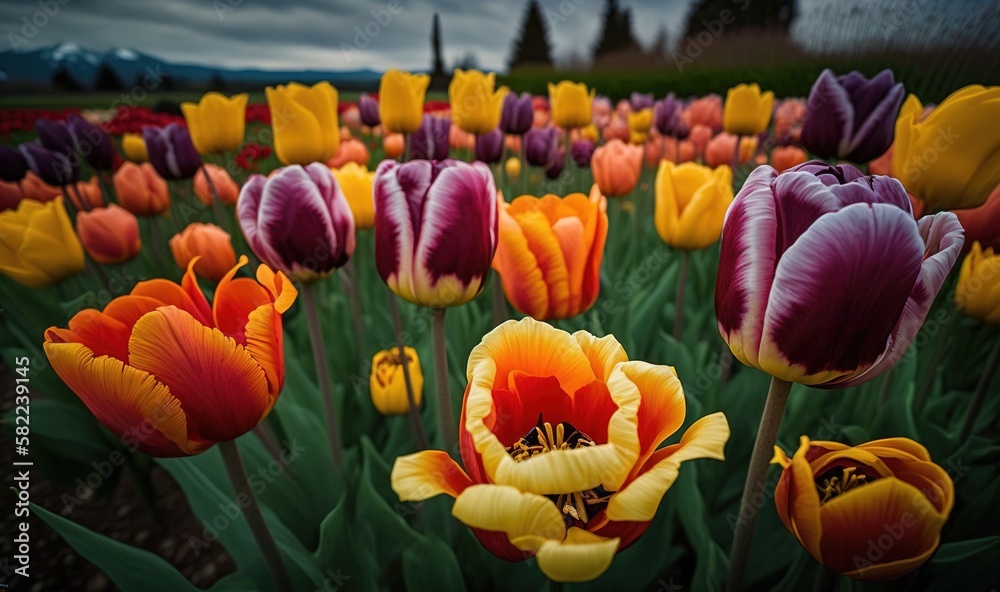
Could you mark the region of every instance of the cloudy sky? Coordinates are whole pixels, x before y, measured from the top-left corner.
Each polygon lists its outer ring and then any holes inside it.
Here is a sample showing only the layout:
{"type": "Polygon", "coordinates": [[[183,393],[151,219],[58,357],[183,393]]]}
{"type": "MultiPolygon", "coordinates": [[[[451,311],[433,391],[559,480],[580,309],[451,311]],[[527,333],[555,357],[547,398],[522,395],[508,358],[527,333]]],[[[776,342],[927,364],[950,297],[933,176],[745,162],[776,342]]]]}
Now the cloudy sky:
{"type": "MultiPolygon", "coordinates": [[[[27,49],[71,41],[101,52],[112,47],[129,47],[175,62],[213,64],[234,67],[352,69],[366,67],[381,70],[391,66],[415,69],[428,67],[430,60],[430,32],[433,13],[440,12],[447,67],[469,52],[475,53],[482,67],[503,69],[523,13],[523,0],[304,0],[289,8],[284,0],[41,0],[59,6],[59,10],[28,42],[27,49]]],[[[550,36],[557,57],[574,52],[586,55],[598,29],[603,0],[541,0],[549,19],[550,36]]],[[[644,44],[650,42],[664,24],[675,32],[681,27],[690,0],[622,0],[621,4],[632,7],[636,34],[644,44]]],[[[25,18],[42,20],[38,0],[0,1],[0,31],[5,35],[0,50],[9,49],[9,33],[20,35],[25,18]]]]}

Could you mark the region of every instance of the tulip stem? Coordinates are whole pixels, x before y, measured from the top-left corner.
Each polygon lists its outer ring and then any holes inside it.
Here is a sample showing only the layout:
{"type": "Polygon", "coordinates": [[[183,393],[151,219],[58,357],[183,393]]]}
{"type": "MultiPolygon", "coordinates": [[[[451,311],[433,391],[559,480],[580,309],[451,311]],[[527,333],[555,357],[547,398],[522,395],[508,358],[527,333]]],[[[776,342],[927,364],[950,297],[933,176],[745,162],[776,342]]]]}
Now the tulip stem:
{"type": "Polygon", "coordinates": [[[360,292],[360,285],[358,277],[357,269],[352,260],[349,259],[344,266],[344,270],[346,277],[341,278],[344,284],[351,309],[351,314],[355,338],[355,342],[359,363],[359,367],[363,366],[365,359],[363,313],[360,292]]]}
{"type": "Polygon", "coordinates": [[[772,376],[772,378],[753,450],[743,493],[730,556],[730,563],[726,588],[727,592],[736,592],[741,589],[743,578],[747,564],[752,536],[757,516],[760,510],[759,503],[755,503],[754,498],[762,492],[780,425],[792,383],[772,376]]]}
{"type": "Polygon", "coordinates": [[[212,195],[212,202],[211,206],[213,211],[213,215],[216,220],[217,224],[227,232],[230,232],[230,230],[223,206],[216,187],[209,173],[205,164],[202,164],[201,171],[205,178],[212,195]]]}
{"type": "Polygon", "coordinates": [[[452,407],[448,378],[448,366],[446,346],[445,319],[446,308],[432,308],[432,327],[434,351],[435,377],[437,392],[441,433],[445,446],[450,446],[457,443],[456,430],[452,407]]]}
{"type": "Polygon", "coordinates": [[[86,201],[83,197],[82,194],[76,184],[71,184],[67,187],[69,187],[75,195],[80,207],[84,211],[89,212],[93,209],[92,205],[89,200],[89,195],[86,201]]]}
{"type": "Polygon", "coordinates": [[[508,311],[506,307],[506,301],[499,275],[494,272],[492,280],[492,305],[491,309],[492,317],[492,325],[494,328],[508,319],[508,311]]]}
{"type": "Polygon", "coordinates": [[[312,282],[304,282],[302,286],[303,301],[308,323],[316,373],[325,410],[333,466],[336,471],[340,471],[342,455],[340,436],[330,384],[330,379],[325,345],[319,320],[318,309],[312,282]]]}
{"type": "Polygon", "coordinates": [[[980,411],[987,391],[996,373],[998,365],[1000,365],[1000,339],[997,339],[978,383],[966,415],[960,436],[960,442],[965,443],[971,435],[980,411]]]}
{"type": "Polygon", "coordinates": [[[735,135],[736,139],[734,152],[733,157],[733,163],[732,167],[734,174],[740,165],[740,150],[741,136],[735,135]]]}
{"type": "Polygon", "coordinates": [[[430,447],[421,421],[410,374],[409,361],[405,353],[405,349],[401,321],[396,300],[396,295],[390,291],[388,293],[390,309],[393,322],[394,331],[403,372],[409,408],[408,414],[414,438],[419,450],[425,450],[430,447]]]}
{"type": "Polygon", "coordinates": [[[291,580],[277,545],[266,524],[250,484],[239,452],[235,441],[225,441],[219,443],[226,470],[233,487],[237,504],[244,509],[244,516],[268,566],[275,584],[275,589],[283,592],[292,590],[291,580]]]}
{"type": "Polygon", "coordinates": [[[683,250],[681,254],[680,268],[678,282],[678,289],[676,301],[676,307],[673,332],[673,337],[679,341],[682,335],[684,301],[689,260],[689,251],[683,250]]]}

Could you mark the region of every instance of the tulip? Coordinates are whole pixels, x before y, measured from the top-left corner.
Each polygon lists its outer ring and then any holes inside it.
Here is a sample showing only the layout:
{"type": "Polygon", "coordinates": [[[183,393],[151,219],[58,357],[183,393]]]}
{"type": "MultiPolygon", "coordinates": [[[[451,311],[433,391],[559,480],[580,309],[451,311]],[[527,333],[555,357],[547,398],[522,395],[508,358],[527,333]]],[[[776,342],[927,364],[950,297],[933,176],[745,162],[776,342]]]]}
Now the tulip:
{"type": "Polygon", "coordinates": [[[451,514],[469,527],[485,548],[503,560],[520,561],[534,557],[544,575],[555,582],[581,582],[595,579],[607,570],[616,554],[632,545],[645,531],[684,462],[700,458],[723,459],[730,428],[723,413],[716,413],[695,421],[675,445],[658,449],[659,444],[682,426],[685,413],[684,392],[673,368],[629,360],[623,348],[611,335],[599,339],[582,330],[572,335],[530,318],[498,325],[470,354],[459,441],[464,470],[445,451],[425,451],[397,458],[391,472],[391,486],[401,501],[420,501],[442,494],[455,498],[451,514]]]}
{"type": "Polygon", "coordinates": [[[790,168],[806,162],[808,157],[805,151],[795,146],[780,146],[773,149],[771,157],[772,165],[779,174],[790,168]]]}
{"type": "Polygon", "coordinates": [[[337,153],[326,163],[329,168],[339,168],[348,163],[353,163],[361,165],[366,165],[370,159],[370,154],[368,149],[362,141],[351,138],[352,139],[343,140],[337,153]]]}
{"type": "Polygon", "coordinates": [[[522,92],[519,96],[513,93],[508,93],[504,98],[499,125],[504,134],[523,135],[533,126],[534,114],[531,94],[522,92]]]}
{"type": "Polygon", "coordinates": [[[589,168],[592,156],[596,147],[592,141],[584,139],[572,142],[571,147],[571,156],[578,168],[589,168]]]}
{"type": "Polygon", "coordinates": [[[823,158],[834,158],[862,163],[873,159],[886,151],[893,142],[893,125],[904,95],[903,83],[895,83],[891,70],[884,70],[870,80],[856,71],[836,77],[830,69],[825,69],[813,85],[806,105],[807,109],[806,116],[801,132],[801,141],[805,148],[823,158]]]}
{"type": "Polygon", "coordinates": [[[0,212],[0,273],[30,288],[44,288],[72,275],[79,273],[84,269],[84,253],[65,208],[61,196],[44,203],[28,199],[21,200],[16,209],[0,212]]]}
{"type": "Polygon", "coordinates": [[[784,380],[825,388],[850,386],[866,382],[892,367],[905,351],[920,326],[938,290],[957,259],[963,243],[962,228],[954,214],[944,213],[914,221],[907,193],[894,178],[875,176],[866,177],[851,165],[832,166],[814,161],[791,168],[780,175],[768,165],[754,169],[726,215],[716,296],[719,330],[739,361],[784,380]],[[859,307],[860,294],[880,293],[879,299],[859,307]],[[831,315],[831,311],[849,311],[849,316],[831,315]],[[785,222],[779,226],[778,220],[796,220],[794,227],[785,222]]]}
{"type": "Polygon", "coordinates": [[[487,133],[476,136],[475,143],[475,159],[488,164],[492,164],[501,161],[503,150],[503,133],[498,128],[487,133]]]}
{"type": "Polygon", "coordinates": [[[604,96],[596,96],[592,101],[592,124],[597,128],[602,129],[610,123],[612,114],[612,106],[609,98],[604,96]]]}
{"type": "Polygon", "coordinates": [[[60,152],[54,151],[34,143],[25,143],[20,145],[19,149],[29,168],[47,184],[55,186],[65,186],[77,181],[79,173],[79,162],[76,157],[70,158],[60,152]]]}
{"type": "Polygon", "coordinates": [[[113,182],[120,205],[137,216],[153,216],[161,214],[170,207],[170,197],[167,182],[159,176],[151,163],[136,164],[132,162],[125,162],[113,176],[113,182]]]}
{"type": "Polygon", "coordinates": [[[1000,326],[1000,255],[996,254],[993,248],[983,249],[979,242],[975,242],[962,263],[956,287],[955,299],[957,307],[966,314],[988,324],[1000,326]]]}
{"type": "Polygon", "coordinates": [[[449,86],[448,93],[453,124],[463,131],[477,135],[485,134],[498,127],[504,99],[509,90],[505,87],[494,90],[496,73],[485,74],[477,70],[467,70],[455,69],[453,78],[449,86]]]}
{"type": "Polygon", "coordinates": [[[325,163],[336,153],[340,142],[340,132],[337,120],[338,91],[329,82],[323,81],[310,87],[295,83],[266,88],[265,93],[271,113],[274,136],[274,149],[278,159],[284,165],[296,164],[305,165],[316,162],[325,163]]]}
{"type": "Polygon", "coordinates": [[[237,206],[237,213],[241,227],[251,249],[265,263],[297,281],[310,282],[329,275],[346,263],[355,250],[355,225],[350,206],[337,180],[327,167],[317,162],[305,167],[294,165],[280,169],[267,178],[261,175],[252,175],[243,186],[237,206]]]}
{"type": "Polygon", "coordinates": [[[379,111],[380,107],[379,103],[367,93],[361,93],[358,100],[358,109],[361,122],[366,126],[371,127],[375,127],[381,125],[381,120],[379,111]]]}
{"type": "Polygon", "coordinates": [[[619,197],[624,196],[632,192],[636,185],[641,172],[643,152],[642,146],[628,145],[619,140],[615,139],[595,150],[591,159],[591,167],[595,181],[603,194],[609,197],[619,197]]]}
{"type": "Polygon", "coordinates": [[[684,106],[683,102],[676,99],[671,94],[655,104],[654,111],[654,124],[659,133],[663,135],[679,139],[684,139],[688,137],[690,130],[682,117],[684,106]]]}
{"type": "Polygon", "coordinates": [[[807,114],[806,102],[800,99],[787,99],[780,102],[775,109],[774,116],[774,135],[778,142],[784,144],[798,144],[801,139],[802,128],[807,114]]]}
{"type": "Polygon", "coordinates": [[[390,69],[383,74],[379,89],[379,115],[383,126],[387,131],[397,133],[414,133],[421,127],[423,113],[423,105],[427,88],[430,82],[430,77],[425,74],[412,74],[395,69],[390,69]]]}
{"type": "Polygon", "coordinates": [[[103,193],[97,177],[93,177],[88,181],[79,181],[73,186],[75,190],[67,192],[74,207],[78,210],[83,210],[88,211],[97,208],[101,208],[105,205],[103,193]]]}
{"type": "Polygon", "coordinates": [[[629,100],[629,104],[634,111],[639,111],[647,109],[651,109],[655,106],[655,101],[652,93],[646,93],[646,94],[633,91],[630,95],[629,100]]]}
{"type": "Polygon", "coordinates": [[[107,265],[120,263],[136,258],[141,248],[141,240],[137,218],[131,213],[115,204],[111,204],[107,207],[95,209],[89,212],[83,211],[78,214],[76,222],[79,238],[85,250],[96,262],[107,265]]]}
{"type": "Polygon", "coordinates": [[[533,128],[524,135],[523,142],[525,160],[529,165],[547,167],[557,159],[558,137],[558,130],[550,126],[543,128],[533,128]]]}
{"type": "Polygon", "coordinates": [[[644,138],[651,128],[653,124],[653,111],[651,107],[640,111],[631,112],[628,116],[628,123],[629,129],[632,134],[639,134],[644,138]]]}
{"type": "Polygon", "coordinates": [[[778,514],[785,526],[814,558],[832,572],[860,580],[886,581],[900,578],[925,563],[939,545],[941,530],[953,507],[955,496],[953,481],[945,470],[933,462],[924,446],[908,438],[894,438],[872,441],[853,447],[835,442],[813,441],[802,435],[799,448],[791,459],[777,446],[771,462],[783,468],[774,495],[778,514]],[[892,544],[884,545],[882,540],[891,540],[892,544]]]}
{"type": "Polygon", "coordinates": [[[693,128],[697,125],[703,125],[709,128],[715,135],[723,129],[723,106],[721,97],[715,94],[711,94],[704,97],[692,100],[688,104],[682,114],[682,118],[689,127],[693,128]]]}
{"type": "Polygon", "coordinates": [[[402,133],[390,133],[383,137],[383,150],[387,158],[395,159],[403,155],[405,148],[405,139],[402,133]]]}
{"type": "MultiPolygon", "coordinates": [[[[967,253],[975,241],[980,242],[983,248],[994,247],[1000,247],[1000,184],[991,194],[985,203],[975,208],[950,210],[957,216],[965,231],[966,242],[963,249],[963,254],[967,253]]],[[[927,205],[910,194],[915,219],[919,219],[927,214],[929,209],[927,205]]]]}
{"type": "Polygon", "coordinates": [[[145,162],[149,160],[148,153],[145,142],[141,133],[127,133],[122,135],[121,147],[122,151],[127,159],[134,162],[145,162]]]}
{"type": "Polygon", "coordinates": [[[449,119],[441,117],[436,117],[428,114],[423,116],[422,123],[410,139],[410,153],[411,159],[442,160],[448,157],[450,146],[450,137],[451,123],[449,119]]]}
{"type": "Polygon", "coordinates": [[[90,166],[95,170],[108,171],[112,169],[117,155],[115,148],[107,134],[100,128],[75,114],[70,114],[67,119],[67,127],[73,139],[75,151],[82,155],[90,166]]]}
{"type": "Polygon", "coordinates": [[[211,307],[198,285],[190,264],[180,286],[163,278],[139,282],[128,296],[116,297],[102,312],[85,308],[70,320],[68,329],[53,327],[46,330],[44,348],[53,369],[106,428],[145,454],[158,457],[173,457],[199,454],[217,442],[233,440],[253,428],[268,415],[282,388],[284,373],[281,316],[293,302],[297,293],[286,277],[263,266],[257,269],[257,282],[248,278],[232,281],[234,273],[248,261],[243,257],[220,281],[211,307]],[[144,425],[141,435],[135,431],[144,425]]]}
{"type": "MultiPolygon", "coordinates": [[[[411,412],[402,362],[398,347],[391,350],[381,350],[372,358],[372,369],[370,379],[370,391],[372,402],[378,411],[384,415],[402,415],[411,412]]],[[[422,403],[423,381],[419,358],[415,349],[406,346],[404,350],[410,377],[415,404],[418,408],[422,403]]]]}
{"type": "Polygon", "coordinates": [[[948,97],[921,121],[923,107],[918,99],[911,94],[904,104],[896,124],[893,163],[895,175],[909,191],[934,209],[967,209],[981,205],[1000,182],[1000,127],[982,123],[1000,120],[1000,86],[985,87],[975,85],[962,88],[948,97]]]}
{"type": "Polygon", "coordinates": [[[506,162],[504,167],[506,174],[511,178],[516,178],[520,176],[521,170],[521,161],[516,157],[509,157],[506,162]]]}
{"type": "Polygon", "coordinates": [[[195,222],[190,224],[181,232],[173,236],[169,241],[169,247],[176,264],[183,270],[196,260],[194,270],[200,276],[212,281],[219,281],[235,265],[236,257],[230,234],[218,226],[206,223],[195,222]]]}
{"type": "Polygon", "coordinates": [[[672,247],[685,250],[695,250],[707,248],[717,241],[721,233],[726,212],[733,200],[732,179],[732,169],[724,164],[714,169],[693,163],[676,164],[664,159],[659,166],[655,182],[655,227],[662,240],[672,247]]]}
{"type": "Polygon", "coordinates": [[[195,194],[200,201],[206,205],[212,205],[214,199],[212,189],[213,185],[222,204],[229,205],[235,205],[239,194],[240,188],[230,175],[226,169],[218,165],[206,163],[202,172],[194,177],[194,186],[195,194]],[[206,177],[206,172],[211,178],[212,186],[210,186],[206,177]]]}
{"type": "Polygon", "coordinates": [[[243,141],[245,130],[245,113],[249,95],[243,92],[230,98],[216,92],[209,92],[204,95],[198,103],[188,102],[181,103],[181,109],[186,120],[193,144],[199,154],[217,154],[238,149],[243,141]]]}
{"type": "Polygon", "coordinates": [[[550,194],[540,198],[522,195],[509,204],[499,198],[499,241],[492,267],[500,274],[507,299],[518,310],[538,320],[571,318],[589,310],[596,300],[600,286],[600,270],[608,230],[607,201],[594,184],[589,197],[581,193],[573,193],[563,198],[550,194]]]}
{"type": "Polygon", "coordinates": [[[544,171],[546,178],[551,179],[557,179],[562,173],[564,169],[566,161],[566,150],[562,146],[558,147],[553,161],[546,167],[544,171]]]}
{"type": "Polygon", "coordinates": [[[349,162],[338,169],[333,169],[332,172],[338,183],[349,205],[357,231],[374,228],[374,204],[372,191],[375,172],[353,162],[349,162]]]}
{"type": "Polygon", "coordinates": [[[24,199],[34,200],[40,202],[47,202],[62,194],[61,189],[47,184],[29,170],[21,183],[17,184],[12,183],[0,182],[0,211],[17,208],[19,203],[24,199]]]}
{"type": "Polygon", "coordinates": [[[705,125],[697,124],[691,128],[691,132],[689,137],[696,154],[704,157],[705,152],[708,144],[713,137],[711,128],[705,125]]]}
{"type": "MultiPolygon", "coordinates": [[[[41,145],[47,149],[61,154],[67,157],[71,157],[75,156],[76,148],[75,142],[69,127],[65,121],[58,121],[41,118],[35,121],[35,129],[38,140],[41,145]]],[[[79,166],[78,162],[75,166],[79,166]]]]}
{"type": "Polygon", "coordinates": [[[714,168],[726,164],[732,164],[737,140],[739,141],[739,150],[738,159],[739,163],[749,162],[753,157],[758,145],[757,138],[746,136],[740,137],[724,132],[708,141],[705,148],[704,155],[705,164],[714,168]]]}
{"type": "Polygon", "coordinates": [[[588,92],[586,85],[582,83],[575,83],[564,80],[556,84],[548,83],[549,99],[551,106],[551,118],[554,125],[565,129],[583,127],[591,123],[592,115],[592,106],[596,92],[592,89],[588,92]]]}
{"type": "Polygon", "coordinates": [[[602,132],[602,136],[607,143],[615,139],[621,140],[624,142],[629,142],[631,138],[631,133],[626,119],[615,117],[602,132]]]}
{"type": "Polygon", "coordinates": [[[376,249],[376,264],[379,274],[393,292],[411,303],[438,308],[460,305],[470,300],[481,291],[496,249],[497,231],[496,191],[492,175],[485,164],[447,160],[439,162],[417,161],[402,164],[384,160],[377,169],[374,184],[376,249]]]}
{"type": "Polygon", "coordinates": [[[0,145],[0,181],[11,183],[21,183],[29,170],[29,165],[23,154],[16,147],[5,145],[0,145]]]}
{"type": "Polygon", "coordinates": [[[202,166],[202,161],[192,142],[188,129],[177,123],[172,123],[163,128],[152,126],[143,127],[143,137],[148,153],[150,163],[159,175],[167,180],[188,179],[193,177],[202,166]]]}
{"type": "Polygon", "coordinates": [[[773,92],[769,91],[762,93],[759,86],[755,83],[750,85],[740,84],[728,90],[723,112],[723,126],[727,132],[740,136],[755,136],[765,131],[768,127],[772,114],[774,96],[773,92]]]}

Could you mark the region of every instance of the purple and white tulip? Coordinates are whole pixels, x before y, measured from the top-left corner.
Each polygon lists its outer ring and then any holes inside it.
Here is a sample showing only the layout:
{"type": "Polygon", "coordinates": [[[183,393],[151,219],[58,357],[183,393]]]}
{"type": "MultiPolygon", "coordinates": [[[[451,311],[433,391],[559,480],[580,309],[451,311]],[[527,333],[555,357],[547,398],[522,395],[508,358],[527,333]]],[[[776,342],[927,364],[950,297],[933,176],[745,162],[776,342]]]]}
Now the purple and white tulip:
{"type": "Polygon", "coordinates": [[[894,82],[893,72],[885,69],[870,80],[856,71],[836,77],[831,70],[825,69],[812,87],[806,105],[806,114],[801,133],[801,142],[806,149],[823,158],[834,158],[861,163],[867,162],[885,153],[893,142],[895,122],[904,96],[903,84],[894,82]]]}
{"type": "Polygon", "coordinates": [[[193,144],[187,127],[176,123],[172,123],[163,128],[152,126],[145,126],[142,131],[150,162],[158,174],[165,179],[172,180],[192,178],[202,165],[201,159],[193,144]]]}
{"type": "Polygon", "coordinates": [[[512,93],[507,93],[503,101],[499,126],[503,133],[514,135],[522,135],[532,127],[534,115],[531,93],[524,92],[519,95],[512,93]]]}
{"type": "Polygon", "coordinates": [[[451,121],[447,118],[424,114],[420,128],[410,136],[410,159],[442,160],[448,157],[450,149],[450,135],[451,121]]]}
{"type": "Polygon", "coordinates": [[[781,379],[824,388],[847,387],[863,383],[890,369],[902,356],[919,329],[935,297],[957,259],[964,242],[964,232],[955,214],[946,212],[914,220],[908,195],[898,180],[884,176],[865,176],[851,165],[832,166],[813,160],[779,174],[768,165],[755,168],[728,210],[724,224],[715,300],[720,332],[738,360],[781,379]]]}
{"type": "Polygon", "coordinates": [[[294,165],[279,169],[268,178],[258,174],[252,175],[243,186],[237,204],[237,214],[241,228],[253,252],[265,263],[294,280],[309,282],[327,276],[347,262],[355,249],[355,224],[348,201],[335,178],[324,164],[312,163],[305,167],[294,165]]]}
{"type": "Polygon", "coordinates": [[[63,186],[77,182],[79,175],[79,161],[62,153],[31,142],[20,144],[19,149],[30,170],[43,180],[47,184],[55,186],[63,186]]]}
{"type": "Polygon", "coordinates": [[[497,194],[493,177],[488,166],[480,162],[468,163],[452,160],[432,161],[420,160],[402,164],[385,159],[378,165],[374,181],[376,267],[381,277],[392,291],[409,302],[434,308],[442,308],[464,304],[476,296],[482,290],[496,250],[498,238],[497,194]]]}
{"type": "Polygon", "coordinates": [[[363,124],[370,127],[377,127],[381,122],[378,102],[366,93],[362,93],[359,97],[358,104],[360,118],[363,124]]]}

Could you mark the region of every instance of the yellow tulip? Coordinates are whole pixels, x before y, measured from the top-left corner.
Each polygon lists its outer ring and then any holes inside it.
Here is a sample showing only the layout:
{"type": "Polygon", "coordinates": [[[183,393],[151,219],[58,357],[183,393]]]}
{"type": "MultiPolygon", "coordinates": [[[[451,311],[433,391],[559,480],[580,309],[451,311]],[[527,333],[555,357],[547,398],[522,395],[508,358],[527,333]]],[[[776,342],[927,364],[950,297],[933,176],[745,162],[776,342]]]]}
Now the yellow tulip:
{"type": "Polygon", "coordinates": [[[982,249],[980,243],[976,241],[963,261],[958,278],[955,297],[958,308],[970,316],[992,325],[1000,325],[1000,254],[995,254],[993,248],[982,249]]]}
{"type": "Polygon", "coordinates": [[[126,158],[131,161],[140,163],[148,161],[148,152],[143,138],[141,133],[124,133],[122,137],[121,146],[123,152],[126,158]]]}
{"type": "Polygon", "coordinates": [[[592,123],[582,128],[581,133],[582,137],[593,142],[597,142],[601,136],[600,132],[595,125],[592,123]]]}
{"type": "Polygon", "coordinates": [[[373,182],[376,171],[369,171],[366,167],[353,162],[349,162],[337,169],[332,169],[332,173],[337,180],[348,202],[355,221],[355,228],[359,230],[374,228],[374,213],[373,182]]]}
{"type": "Polygon", "coordinates": [[[758,84],[754,83],[750,85],[740,84],[733,88],[729,89],[724,106],[723,119],[723,126],[726,131],[733,134],[744,136],[758,135],[767,129],[772,116],[774,93],[770,91],[762,93],[758,84]]]}
{"type": "Polygon", "coordinates": [[[44,203],[27,199],[21,200],[16,210],[8,210],[0,213],[0,272],[18,282],[31,288],[42,288],[82,271],[84,267],[84,253],[64,206],[62,196],[44,203]]]}
{"type": "Polygon", "coordinates": [[[689,250],[705,249],[715,243],[721,234],[726,211],[734,199],[732,185],[732,169],[728,166],[722,165],[714,169],[691,162],[676,165],[668,160],[662,160],[655,179],[655,227],[662,240],[674,248],[689,250]]]}
{"type": "Polygon", "coordinates": [[[512,178],[516,178],[520,175],[522,166],[519,158],[515,157],[509,157],[505,163],[505,171],[508,176],[512,178]]]}
{"type": "Polygon", "coordinates": [[[451,106],[452,123],[462,130],[474,134],[485,134],[498,127],[504,98],[508,91],[506,86],[495,90],[495,73],[484,74],[480,71],[455,69],[453,78],[449,86],[448,93],[451,106]]]}
{"type": "Polygon", "coordinates": [[[379,90],[379,115],[383,126],[388,132],[401,133],[415,133],[421,125],[426,91],[430,81],[429,75],[423,74],[413,74],[395,69],[390,69],[384,73],[381,79],[379,90]]]}
{"type": "Polygon", "coordinates": [[[653,109],[647,108],[634,112],[628,113],[628,126],[632,134],[640,134],[644,137],[649,131],[653,124],[653,109]]]}
{"type": "Polygon", "coordinates": [[[249,94],[243,93],[229,98],[217,92],[209,92],[203,96],[198,103],[184,102],[181,106],[194,146],[200,154],[217,154],[238,149],[244,138],[245,126],[245,112],[249,94]]]}
{"type": "Polygon", "coordinates": [[[338,92],[329,82],[323,81],[309,87],[293,82],[286,86],[266,87],[265,92],[271,114],[275,153],[280,162],[285,165],[297,164],[306,165],[315,162],[326,162],[338,151],[340,140],[340,133],[337,116],[338,92]]]}
{"type": "Polygon", "coordinates": [[[556,84],[548,83],[551,118],[554,125],[564,128],[580,128],[591,124],[592,103],[595,96],[595,90],[591,89],[589,93],[585,84],[564,80],[556,84]]]}
{"type": "MultiPolygon", "coordinates": [[[[403,366],[398,347],[380,351],[373,357],[370,381],[370,392],[373,404],[384,415],[399,415],[408,413],[410,409],[403,366]]],[[[422,400],[423,378],[418,355],[413,348],[405,346],[404,350],[407,360],[415,404],[419,407],[422,400]]]]}
{"type": "Polygon", "coordinates": [[[893,153],[893,172],[906,189],[934,209],[969,209],[981,205],[1000,182],[1000,128],[995,124],[1000,118],[1000,86],[985,87],[975,85],[964,87],[949,96],[922,120],[923,107],[918,98],[911,94],[904,104],[896,123],[893,153]]]}

